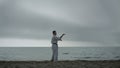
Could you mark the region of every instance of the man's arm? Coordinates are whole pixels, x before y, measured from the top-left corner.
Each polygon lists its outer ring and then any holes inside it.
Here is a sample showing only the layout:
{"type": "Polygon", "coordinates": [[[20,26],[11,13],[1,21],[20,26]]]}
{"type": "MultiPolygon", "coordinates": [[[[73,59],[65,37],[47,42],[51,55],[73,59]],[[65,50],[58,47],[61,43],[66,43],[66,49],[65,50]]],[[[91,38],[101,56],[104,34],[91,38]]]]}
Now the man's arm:
{"type": "Polygon", "coordinates": [[[64,35],[66,34],[62,34],[60,37],[60,40],[64,35]]]}

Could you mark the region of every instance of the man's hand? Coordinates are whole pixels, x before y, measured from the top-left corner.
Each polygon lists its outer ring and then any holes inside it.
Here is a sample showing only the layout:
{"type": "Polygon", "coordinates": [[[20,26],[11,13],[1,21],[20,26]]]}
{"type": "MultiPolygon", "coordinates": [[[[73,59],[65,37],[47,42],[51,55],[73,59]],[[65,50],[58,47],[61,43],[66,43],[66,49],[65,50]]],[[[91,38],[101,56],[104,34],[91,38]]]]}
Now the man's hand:
{"type": "Polygon", "coordinates": [[[67,34],[62,34],[63,36],[67,34]]]}

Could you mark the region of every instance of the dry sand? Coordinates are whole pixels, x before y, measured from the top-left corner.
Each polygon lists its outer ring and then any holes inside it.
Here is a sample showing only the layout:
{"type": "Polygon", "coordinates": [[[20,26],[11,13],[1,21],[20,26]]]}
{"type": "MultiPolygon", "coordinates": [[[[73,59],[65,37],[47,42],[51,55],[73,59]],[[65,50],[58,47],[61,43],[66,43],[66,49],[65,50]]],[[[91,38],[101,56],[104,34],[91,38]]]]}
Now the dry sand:
{"type": "Polygon", "coordinates": [[[89,61],[81,60],[77,60],[75,61],[59,61],[55,63],[56,62],[44,61],[0,61],[0,68],[120,68],[120,60],[111,60],[97,61],[89,61]]]}

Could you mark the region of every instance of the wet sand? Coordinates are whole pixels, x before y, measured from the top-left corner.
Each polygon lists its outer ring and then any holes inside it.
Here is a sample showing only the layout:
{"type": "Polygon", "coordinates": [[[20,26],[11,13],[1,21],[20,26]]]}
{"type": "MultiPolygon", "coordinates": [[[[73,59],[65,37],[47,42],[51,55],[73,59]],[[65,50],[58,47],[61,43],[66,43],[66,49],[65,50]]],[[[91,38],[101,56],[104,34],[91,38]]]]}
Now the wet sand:
{"type": "Polygon", "coordinates": [[[120,60],[108,60],[94,61],[79,60],[74,60],[76,61],[60,61],[56,62],[44,61],[0,61],[0,68],[120,68],[120,60]]]}

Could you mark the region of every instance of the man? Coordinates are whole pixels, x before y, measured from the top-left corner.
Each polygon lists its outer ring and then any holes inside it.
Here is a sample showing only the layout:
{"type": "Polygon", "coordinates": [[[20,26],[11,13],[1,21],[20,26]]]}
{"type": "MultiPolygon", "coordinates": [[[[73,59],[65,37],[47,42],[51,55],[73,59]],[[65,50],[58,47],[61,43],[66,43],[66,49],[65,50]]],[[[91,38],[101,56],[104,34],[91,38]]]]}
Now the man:
{"type": "Polygon", "coordinates": [[[66,34],[63,34],[59,37],[57,37],[57,32],[55,31],[51,32],[53,33],[53,36],[51,40],[52,46],[52,52],[53,52],[51,61],[54,62],[58,61],[58,43],[57,45],[58,41],[62,41],[62,37],[66,34]]]}

